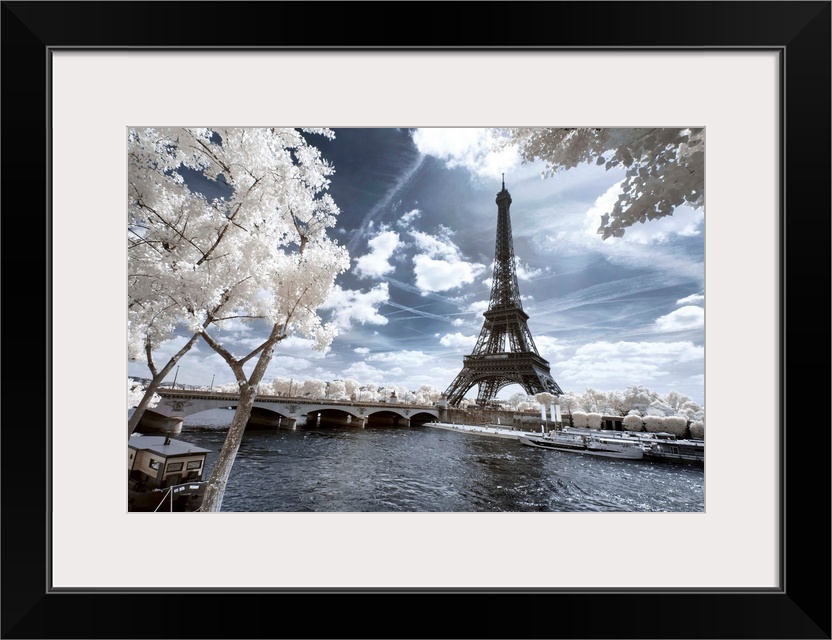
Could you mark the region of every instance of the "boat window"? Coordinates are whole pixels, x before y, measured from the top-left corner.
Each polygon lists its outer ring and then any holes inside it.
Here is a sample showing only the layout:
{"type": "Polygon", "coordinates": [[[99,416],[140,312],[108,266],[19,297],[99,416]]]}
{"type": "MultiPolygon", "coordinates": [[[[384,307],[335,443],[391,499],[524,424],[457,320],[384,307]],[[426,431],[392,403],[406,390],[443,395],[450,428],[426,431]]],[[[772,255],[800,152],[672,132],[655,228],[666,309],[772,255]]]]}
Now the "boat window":
{"type": "Polygon", "coordinates": [[[169,463],[166,468],[166,471],[169,472],[177,471],[181,471],[183,467],[183,463],[181,462],[178,462],[174,463],[169,463]]]}
{"type": "Polygon", "coordinates": [[[187,469],[197,469],[201,468],[202,461],[200,460],[196,460],[192,461],[187,462],[187,469]]]}
{"type": "Polygon", "coordinates": [[[150,468],[156,470],[160,469],[160,461],[156,460],[155,460],[151,458],[148,463],[150,468]]]}

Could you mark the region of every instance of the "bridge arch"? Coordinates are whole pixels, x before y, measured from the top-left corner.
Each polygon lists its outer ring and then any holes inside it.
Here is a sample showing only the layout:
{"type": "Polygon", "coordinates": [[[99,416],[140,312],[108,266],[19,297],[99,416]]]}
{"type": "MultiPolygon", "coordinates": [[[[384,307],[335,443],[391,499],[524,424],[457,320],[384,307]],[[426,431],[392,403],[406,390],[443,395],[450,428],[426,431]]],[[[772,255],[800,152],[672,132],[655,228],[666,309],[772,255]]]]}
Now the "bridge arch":
{"type": "MultiPolygon", "coordinates": [[[[313,400],[305,398],[293,398],[278,396],[258,396],[255,400],[248,427],[255,428],[274,428],[304,426],[309,416],[314,416],[313,425],[317,423],[318,414],[322,414],[330,421],[359,426],[388,423],[402,425],[421,424],[439,417],[439,409],[431,407],[382,403],[360,403],[341,401],[313,400]]],[[[220,408],[236,408],[239,398],[239,394],[164,389],[156,392],[162,397],[157,406],[146,411],[137,432],[160,432],[179,433],[184,418],[208,410],[220,408]]]]}

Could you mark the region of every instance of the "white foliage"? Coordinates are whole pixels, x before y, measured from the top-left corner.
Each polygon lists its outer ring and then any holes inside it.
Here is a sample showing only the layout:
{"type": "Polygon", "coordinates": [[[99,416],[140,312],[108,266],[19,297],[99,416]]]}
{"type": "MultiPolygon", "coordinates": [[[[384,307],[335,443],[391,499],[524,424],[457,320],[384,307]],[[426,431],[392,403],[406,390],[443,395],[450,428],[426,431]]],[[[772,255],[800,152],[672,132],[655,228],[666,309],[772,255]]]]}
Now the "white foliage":
{"type": "Polygon", "coordinates": [[[602,414],[595,412],[591,412],[586,415],[587,427],[591,429],[600,429],[602,422],[602,414]]]}
{"type": "Polygon", "coordinates": [[[420,386],[415,393],[415,403],[426,405],[435,403],[442,397],[442,390],[432,385],[425,385],[420,386]]]}
{"type": "Polygon", "coordinates": [[[631,414],[623,417],[623,426],[625,430],[629,431],[640,432],[644,430],[644,424],[642,418],[638,415],[631,414]]]}
{"type": "Polygon", "coordinates": [[[327,384],[325,381],[317,379],[307,379],[301,384],[299,391],[299,395],[315,399],[322,399],[326,397],[326,392],[327,384]]]}
{"type": "Polygon", "coordinates": [[[664,430],[675,435],[679,438],[684,438],[687,434],[687,428],[688,422],[686,418],[678,416],[668,416],[663,419],[664,430]]]}
{"type": "Polygon", "coordinates": [[[685,417],[690,422],[701,420],[704,418],[704,410],[701,406],[694,402],[689,400],[689,401],[683,403],[677,411],[677,415],[685,417]]]}
{"type": "Polygon", "coordinates": [[[346,390],[346,386],[343,380],[334,380],[336,381],[329,382],[327,386],[326,393],[328,398],[337,399],[343,398],[348,396],[346,390]]]}
{"type": "Polygon", "coordinates": [[[286,377],[278,376],[271,382],[276,395],[290,396],[297,391],[298,384],[295,380],[286,377]]]}
{"type": "Polygon", "coordinates": [[[561,407],[562,412],[571,415],[576,409],[580,408],[581,404],[579,396],[572,392],[569,392],[559,397],[558,401],[561,407]]]}
{"type": "Polygon", "coordinates": [[[699,209],[704,203],[704,128],[514,128],[503,130],[504,137],[497,147],[517,146],[524,162],[543,160],[546,168],[542,175],[546,177],[584,163],[591,163],[624,172],[620,195],[612,210],[602,216],[598,232],[604,239],[623,236],[627,227],[672,214],[675,208],[684,205],[699,209]]]}
{"type": "Polygon", "coordinates": [[[542,392],[535,395],[534,396],[535,401],[548,407],[551,403],[556,401],[557,397],[553,394],[546,392],[542,392]]]}
{"type": "Polygon", "coordinates": [[[350,266],[346,251],[325,235],[334,224],[339,209],[325,191],[332,168],[320,158],[318,150],[308,144],[297,129],[234,129],[130,129],[128,139],[128,260],[130,357],[140,358],[148,341],[156,347],[179,325],[198,333],[206,325],[231,317],[258,318],[315,339],[317,348],[324,348],[333,339],[334,328],[324,325],[315,311],[331,293],[335,276],[350,266]]]}
{"type": "Polygon", "coordinates": [[[674,410],[666,403],[662,400],[658,399],[651,402],[646,411],[646,415],[651,416],[670,416],[675,414],[674,410]]]}
{"type": "Polygon", "coordinates": [[[665,418],[662,416],[652,415],[644,416],[644,424],[645,430],[652,433],[656,433],[665,431],[665,418]]]}
{"type": "MultiPolygon", "coordinates": [[[[127,385],[127,409],[136,408],[144,396],[146,389],[144,385],[132,379],[128,378],[127,385]]],[[[161,399],[161,398],[158,394],[154,393],[148,405],[148,408],[152,408],[156,406],[161,399]]]]}
{"type": "Polygon", "coordinates": [[[697,439],[704,439],[704,421],[700,420],[696,420],[690,424],[690,430],[692,438],[697,439]]]}
{"type": "Polygon", "coordinates": [[[588,423],[588,417],[586,413],[582,412],[572,412],[572,425],[577,428],[586,428],[588,423]]]}

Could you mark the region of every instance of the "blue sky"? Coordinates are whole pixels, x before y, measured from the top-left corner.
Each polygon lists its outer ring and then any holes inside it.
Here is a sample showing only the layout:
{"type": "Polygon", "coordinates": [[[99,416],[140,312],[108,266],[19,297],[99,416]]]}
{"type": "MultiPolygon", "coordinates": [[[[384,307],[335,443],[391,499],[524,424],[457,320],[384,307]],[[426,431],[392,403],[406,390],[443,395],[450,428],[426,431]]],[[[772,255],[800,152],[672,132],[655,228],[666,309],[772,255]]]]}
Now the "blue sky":
{"type": "MultiPolygon", "coordinates": [[[[335,140],[309,137],[335,169],[329,191],[342,211],[332,236],[349,249],[352,269],[337,278],[337,290],[321,313],[339,325],[339,334],[326,352],[314,352],[305,338],[291,337],[279,345],[266,377],[345,379],[416,388],[426,383],[444,390],[461,369],[463,357],[473,348],[489,298],[497,214],[495,199],[503,175],[512,199],[511,218],[520,289],[532,336],[541,355],[550,362],[552,376],[564,391],[580,393],[589,387],[605,391],[623,390],[630,385],[642,385],[662,394],[675,390],[704,405],[704,211],[679,208],[673,216],[628,229],[622,238],[602,239],[596,232],[602,215],[615,202],[622,173],[586,164],[542,180],[540,165],[522,165],[515,151],[493,153],[485,129],[360,129],[335,129],[335,140]]],[[[199,385],[222,384],[234,380],[229,368],[201,342],[179,362],[178,383],[199,385]]],[[[258,343],[263,327],[236,324],[217,334],[238,355],[258,343]]],[[[128,375],[147,376],[144,363],[128,363],[128,375]]],[[[160,353],[173,353],[182,339],[174,339],[160,353]]],[[[502,390],[500,398],[523,390],[515,384],[502,390]]]]}

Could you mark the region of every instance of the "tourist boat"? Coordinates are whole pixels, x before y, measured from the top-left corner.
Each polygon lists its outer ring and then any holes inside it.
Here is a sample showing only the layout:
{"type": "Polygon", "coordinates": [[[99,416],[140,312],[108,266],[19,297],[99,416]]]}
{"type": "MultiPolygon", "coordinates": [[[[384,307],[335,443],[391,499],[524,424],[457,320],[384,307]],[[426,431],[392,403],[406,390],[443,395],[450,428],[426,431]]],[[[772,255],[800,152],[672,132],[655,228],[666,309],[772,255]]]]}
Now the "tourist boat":
{"type": "Polygon", "coordinates": [[[525,436],[518,438],[523,445],[559,451],[622,459],[638,460],[644,458],[644,450],[638,442],[619,439],[611,439],[594,436],[584,436],[575,434],[551,433],[540,436],[525,436]]]}
{"type": "Polygon", "coordinates": [[[202,478],[206,457],[210,451],[187,442],[173,439],[168,435],[164,436],[132,435],[128,443],[128,511],[157,511],[197,511],[201,506],[207,484],[202,478]]]}
{"type": "Polygon", "coordinates": [[[698,440],[672,440],[668,441],[643,441],[644,454],[645,458],[651,460],[685,463],[699,465],[704,465],[704,441],[698,440]]]}
{"type": "Polygon", "coordinates": [[[601,431],[566,427],[562,433],[573,435],[582,435],[603,434],[604,439],[613,439],[639,442],[644,452],[644,458],[650,460],[691,464],[696,465],[704,465],[704,440],[690,439],[678,439],[675,434],[663,432],[653,433],[649,432],[611,431],[601,431]]]}

